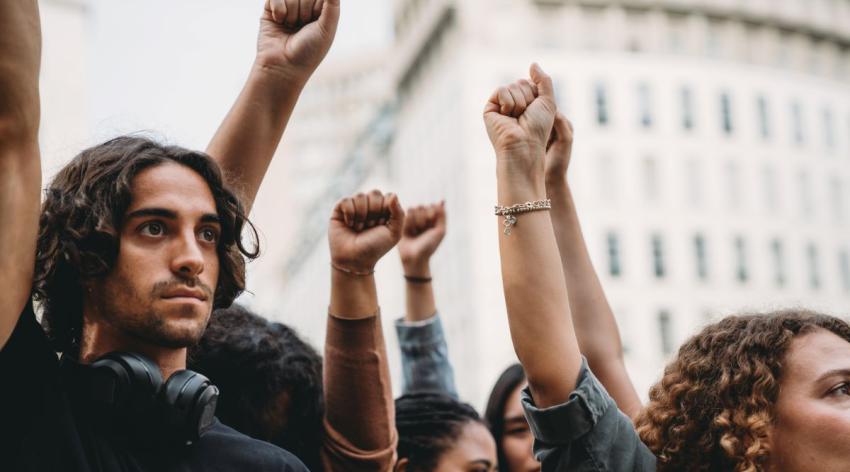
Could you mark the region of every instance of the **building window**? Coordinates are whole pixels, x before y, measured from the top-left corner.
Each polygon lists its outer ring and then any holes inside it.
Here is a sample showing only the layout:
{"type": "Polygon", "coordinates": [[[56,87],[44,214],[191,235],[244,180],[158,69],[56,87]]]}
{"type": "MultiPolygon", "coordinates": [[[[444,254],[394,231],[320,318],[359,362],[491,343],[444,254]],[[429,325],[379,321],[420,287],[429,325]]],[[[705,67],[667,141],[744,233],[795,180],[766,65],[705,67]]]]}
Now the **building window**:
{"type": "Polygon", "coordinates": [[[618,235],[613,232],[608,232],[607,237],[608,260],[609,274],[613,277],[618,277],[622,274],[620,242],[618,235]]]}
{"type": "Polygon", "coordinates": [[[766,209],[772,212],[776,210],[778,206],[778,197],[776,177],[776,173],[775,169],[769,166],[763,167],[763,185],[765,204],[766,209]]]}
{"type": "Polygon", "coordinates": [[[639,83],[637,90],[637,96],[639,115],[639,123],[644,128],[648,128],[652,127],[653,121],[651,107],[652,98],[650,89],[648,83],[639,83]]]}
{"type": "Polygon", "coordinates": [[[839,222],[844,220],[845,211],[844,204],[844,187],[841,178],[834,175],[830,180],[830,195],[832,203],[833,213],[834,219],[839,222]]]}
{"type": "Polygon", "coordinates": [[[794,101],[791,105],[791,112],[792,134],[795,143],[799,145],[804,142],[803,115],[802,107],[799,102],[794,101]]]}
{"type": "Polygon", "coordinates": [[[811,289],[816,290],[820,288],[821,284],[819,269],[819,257],[817,247],[811,243],[807,245],[806,254],[809,276],[809,285],[811,289]]]}
{"type": "Polygon", "coordinates": [[[695,126],[694,98],[692,90],[688,87],[683,87],[681,90],[680,100],[681,98],[681,109],[682,127],[686,130],[692,130],[695,126]]]}
{"type": "Polygon", "coordinates": [[[760,134],[763,139],[768,139],[770,135],[770,127],[769,108],[767,100],[765,96],[759,96],[757,100],[757,108],[759,127],[760,134]]]}
{"type": "Polygon", "coordinates": [[[800,197],[801,213],[804,218],[811,218],[815,209],[814,204],[813,191],[809,174],[805,171],[801,171],[798,175],[800,197]]]}
{"type": "Polygon", "coordinates": [[[664,256],[664,247],[662,237],[656,233],[651,239],[653,264],[653,271],[656,278],[664,278],[666,274],[666,270],[664,256]]]}
{"type": "Polygon", "coordinates": [[[734,239],[735,257],[736,261],[735,265],[736,269],[736,278],[740,283],[745,283],[749,280],[749,276],[747,260],[747,253],[746,243],[743,237],[739,236],[734,239]]]}
{"type": "Polygon", "coordinates": [[[733,130],[732,108],[731,97],[728,92],[722,92],[720,99],[721,123],[723,132],[728,135],[732,134],[733,130]]]}
{"type": "Polygon", "coordinates": [[[689,159],[686,163],[684,184],[688,187],[684,190],[688,196],[690,204],[695,207],[700,207],[702,204],[702,183],[701,162],[697,159],[689,159]]]}
{"type": "Polygon", "coordinates": [[[840,252],[839,257],[839,262],[843,288],[845,292],[850,292],[850,253],[845,249],[840,252]]]}
{"type": "Polygon", "coordinates": [[[738,163],[731,161],[727,163],[726,168],[727,192],[728,204],[731,209],[735,210],[739,208],[741,204],[741,196],[740,173],[738,163]]]}
{"type": "Polygon", "coordinates": [[[833,116],[831,110],[825,108],[823,111],[822,117],[824,132],[824,136],[825,146],[830,149],[834,149],[836,144],[835,139],[835,133],[833,116]]]}
{"type": "Polygon", "coordinates": [[[672,354],[674,348],[673,344],[672,321],[671,316],[668,310],[663,309],[658,312],[658,323],[662,352],[666,356],[672,354]]]}
{"type": "Polygon", "coordinates": [[[660,194],[660,180],[658,177],[658,168],[656,160],[650,157],[648,157],[643,160],[643,171],[644,193],[647,200],[652,201],[657,200],[660,194]]]}
{"type": "Polygon", "coordinates": [[[696,273],[699,280],[704,281],[708,280],[708,268],[707,245],[705,237],[702,234],[698,234],[693,238],[696,267],[696,273]]]}
{"type": "Polygon", "coordinates": [[[596,117],[598,125],[605,126],[609,124],[609,106],[607,92],[605,85],[601,83],[598,83],[595,88],[596,117]]]}
{"type": "Polygon", "coordinates": [[[779,287],[783,287],[786,282],[784,252],[783,242],[778,239],[774,239],[771,243],[771,252],[773,263],[774,283],[779,287]]]}

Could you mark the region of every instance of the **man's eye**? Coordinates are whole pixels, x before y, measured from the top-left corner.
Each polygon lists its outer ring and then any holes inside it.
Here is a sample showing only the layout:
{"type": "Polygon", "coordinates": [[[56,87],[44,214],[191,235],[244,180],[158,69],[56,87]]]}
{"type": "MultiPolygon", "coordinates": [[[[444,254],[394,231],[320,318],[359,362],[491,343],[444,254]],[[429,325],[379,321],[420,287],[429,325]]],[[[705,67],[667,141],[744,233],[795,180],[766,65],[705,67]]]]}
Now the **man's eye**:
{"type": "Polygon", "coordinates": [[[850,396],[850,383],[842,383],[829,392],[834,395],[839,395],[850,396]]]}
{"type": "Polygon", "coordinates": [[[165,233],[165,226],[158,222],[150,222],[142,225],[140,232],[145,235],[150,236],[160,236],[165,233]]]}
{"type": "Polygon", "coordinates": [[[200,233],[201,237],[204,241],[211,242],[216,242],[218,239],[218,235],[216,231],[210,228],[205,228],[200,233]]]}

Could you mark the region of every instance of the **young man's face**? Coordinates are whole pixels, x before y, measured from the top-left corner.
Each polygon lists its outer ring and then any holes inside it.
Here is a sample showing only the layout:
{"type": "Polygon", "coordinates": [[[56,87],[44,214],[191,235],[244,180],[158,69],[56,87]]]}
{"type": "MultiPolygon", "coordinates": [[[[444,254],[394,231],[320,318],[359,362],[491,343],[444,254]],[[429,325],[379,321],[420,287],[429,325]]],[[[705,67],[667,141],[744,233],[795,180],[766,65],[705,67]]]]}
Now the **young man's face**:
{"type": "Polygon", "coordinates": [[[115,266],[109,274],[92,285],[88,296],[99,322],[106,323],[123,335],[160,347],[181,348],[194,344],[201,338],[211,312],[219,271],[217,247],[221,229],[213,196],[205,180],[191,168],[175,163],[164,163],[141,171],[134,179],[132,185],[132,199],[119,234],[120,247],[115,266]]]}

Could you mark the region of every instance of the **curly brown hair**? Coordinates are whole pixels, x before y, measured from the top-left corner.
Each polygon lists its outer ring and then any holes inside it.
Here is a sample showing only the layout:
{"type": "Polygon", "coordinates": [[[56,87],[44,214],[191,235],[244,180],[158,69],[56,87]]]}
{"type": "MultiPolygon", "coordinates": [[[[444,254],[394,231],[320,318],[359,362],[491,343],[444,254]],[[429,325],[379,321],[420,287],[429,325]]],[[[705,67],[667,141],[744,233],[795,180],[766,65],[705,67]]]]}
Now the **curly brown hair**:
{"type": "Polygon", "coordinates": [[[40,218],[32,297],[41,303],[43,325],[56,351],[74,353],[79,346],[82,328],[83,281],[106,276],[113,266],[119,251],[119,231],[132,197],[132,183],[135,176],[145,169],[167,162],[175,162],[194,170],[206,181],[214,198],[222,230],[217,250],[221,268],[215,292],[214,308],[228,307],[245,288],[245,259],[258,257],[259,249],[256,230],[247,218],[243,206],[234,193],[225,187],[219,167],[207,154],[174,146],[167,146],[140,136],[122,136],[82,151],[60,170],[46,190],[40,218]],[[250,250],[242,243],[242,230],[250,228],[255,243],[250,250]]]}
{"type": "Polygon", "coordinates": [[[707,327],[682,345],[675,360],[667,366],[661,381],[651,388],[649,403],[636,419],[636,427],[641,439],[658,457],[658,471],[708,471],[727,470],[741,472],[763,471],[769,454],[769,433],[774,420],[774,408],[779,392],[783,363],[791,342],[795,337],[820,329],[827,330],[850,342],[850,325],[838,318],[803,310],[787,310],[768,314],[731,316],[707,327]]]}

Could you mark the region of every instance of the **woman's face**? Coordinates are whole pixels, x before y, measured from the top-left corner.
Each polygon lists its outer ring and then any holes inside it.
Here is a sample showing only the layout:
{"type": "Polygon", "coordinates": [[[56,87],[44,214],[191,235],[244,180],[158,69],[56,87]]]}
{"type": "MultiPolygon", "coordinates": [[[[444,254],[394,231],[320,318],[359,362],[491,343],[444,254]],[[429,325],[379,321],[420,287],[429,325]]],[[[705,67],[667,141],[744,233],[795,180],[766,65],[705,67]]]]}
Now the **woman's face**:
{"type": "Polygon", "coordinates": [[[823,472],[845,471],[850,470],[850,343],[829,331],[821,329],[798,337],[793,340],[785,358],[775,414],[775,424],[772,430],[770,468],[774,472],[818,471],[823,472]]]}
{"type": "Polygon", "coordinates": [[[434,472],[495,472],[497,468],[497,453],[495,441],[490,432],[482,423],[475,421],[470,421],[463,426],[460,435],[457,439],[455,445],[441,456],[434,472]]]}
{"type": "Polygon", "coordinates": [[[500,464],[502,470],[509,472],[523,472],[540,471],[540,463],[535,460],[532,452],[533,437],[523,413],[521,402],[521,392],[525,385],[521,383],[511,394],[506,403],[503,415],[504,430],[501,444],[507,464],[500,464]]]}

